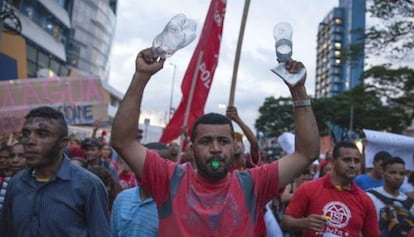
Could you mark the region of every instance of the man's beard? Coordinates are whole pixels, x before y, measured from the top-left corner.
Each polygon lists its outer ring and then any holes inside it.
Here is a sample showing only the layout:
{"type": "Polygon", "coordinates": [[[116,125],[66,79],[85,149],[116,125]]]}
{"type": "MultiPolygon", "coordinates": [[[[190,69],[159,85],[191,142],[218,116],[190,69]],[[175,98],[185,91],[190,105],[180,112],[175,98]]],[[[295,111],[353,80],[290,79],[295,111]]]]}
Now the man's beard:
{"type": "Polygon", "coordinates": [[[200,173],[202,177],[206,178],[206,179],[215,181],[216,180],[220,180],[226,177],[229,171],[230,165],[225,162],[224,158],[220,160],[224,160],[224,169],[220,171],[211,171],[211,170],[207,168],[211,161],[206,163],[206,164],[202,162],[198,159],[195,156],[195,160],[198,172],[200,173]]]}

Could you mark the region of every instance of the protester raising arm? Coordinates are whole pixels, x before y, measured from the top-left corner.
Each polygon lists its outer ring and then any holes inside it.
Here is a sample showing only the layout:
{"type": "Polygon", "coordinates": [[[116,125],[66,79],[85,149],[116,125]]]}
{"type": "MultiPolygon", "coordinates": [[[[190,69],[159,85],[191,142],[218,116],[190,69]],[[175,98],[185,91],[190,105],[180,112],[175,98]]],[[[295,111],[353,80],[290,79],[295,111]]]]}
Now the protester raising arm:
{"type": "MultiPolygon", "coordinates": [[[[306,73],[303,78],[294,86],[287,84],[292,95],[295,118],[295,152],[286,156],[279,160],[279,187],[283,187],[288,184],[292,180],[301,174],[301,172],[309,166],[313,161],[319,157],[320,147],[319,132],[315,118],[311,107],[310,100],[308,96],[304,85],[305,83],[306,73]]],[[[297,73],[300,69],[304,67],[302,63],[296,61],[290,60],[286,62],[286,69],[291,73],[297,73]]]]}
{"type": "Polygon", "coordinates": [[[229,118],[236,123],[237,123],[242,130],[244,134],[247,138],[250,144],[250,155],[252,159],[248,161],[250,162],[254,162],[250,165],[255,166],[253,165],[258,165],[259,159],[259,145],[257,140],[253,132],[244,122],[239,116],[237,110],[238,109],[234,106],[230,106],[230,104],[227,108],[226,114],[228,118],[229,118]]]}
{"type": "Polygon", "coordinates": [[[141,51],[137,56],[135,64],[136,64],[136,69],[133,78],[125,96],[118,110],[114,120],[111,136],[111,144],[130,166],[140,179],[141,178],[147,149],[136,140],[137,134],[133,132],[137,130],[137,129],[141,106],[142,98],[145,86],[153,75],[163,68],[163,66],[165,59],[160,59],[154,58],[152,50],[149,48],[141,51]]]}

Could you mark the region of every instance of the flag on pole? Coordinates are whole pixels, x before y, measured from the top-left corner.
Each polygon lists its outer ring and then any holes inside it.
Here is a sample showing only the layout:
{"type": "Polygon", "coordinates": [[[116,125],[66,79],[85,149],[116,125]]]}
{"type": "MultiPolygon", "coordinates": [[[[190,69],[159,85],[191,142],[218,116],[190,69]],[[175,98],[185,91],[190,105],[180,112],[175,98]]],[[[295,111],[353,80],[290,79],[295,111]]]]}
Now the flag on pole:
{"type": "Polygon", "coordinates": [[[184,121],[186,108],[190,94],[191,85],[195,73],[197,73],[196,82],[188,116],[188,122],[186,125],[188,129],[188,134],[191,136],[190,132],[193,124],[198,117],[204,114],[204,109],[209,92],[213,79],[215,70],[217,66],[225,14],[226,0],[212,0],[209,8],[199,41],[183,79],[181,87],[182,93],[182,99],[177,109],[165,129],[159,141],[165,144],[179,137],[180,136],[184,121]],[[197,67],[198,56],[202,51],[204,52],[199,66],[197,67]]]}

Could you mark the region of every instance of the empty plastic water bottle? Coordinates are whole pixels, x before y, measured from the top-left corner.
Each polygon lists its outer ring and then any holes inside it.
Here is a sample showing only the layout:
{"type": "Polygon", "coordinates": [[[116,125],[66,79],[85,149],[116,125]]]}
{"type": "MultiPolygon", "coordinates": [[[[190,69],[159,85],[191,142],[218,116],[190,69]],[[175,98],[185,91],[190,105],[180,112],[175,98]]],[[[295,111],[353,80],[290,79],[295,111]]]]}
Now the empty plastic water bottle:
{"type": "Polygon", "coordinates": [[[171,19],[165,27],[161,33],[160,33],[154,38],[152,47],[156,57],[166,58],[171,56],[178,50],[188,45],[195,39],[196,35],[196,25],[195,21],[187,17],[183,14],[178,14],[171,19]]]}
{"type": "Polygon", "coordinates": [[[285,22],[282,22],[275,25],[273,30],[273,34],[275,41],[275,46],[277,58],[278,58],[280,62],[285,62],[291,58],[292,54],[292,27],[289,23],[285,22]]]}
{"type": "Polygon", "coordinates": [[[273,31],[275,41],[275,45],[276,55],[280,63],[276,67],[270,70],[281,78],[287,83],[293,86],[297,84],[304,76],[306,72],[305,68],[300,69],[298,73],[293,74],[289,72],[286,68],[285,63],[287,61],[291,58],[292,54],[292,34],[293,32],[292,27],[288,22],[283,22],[275,25],[273,31]]]}

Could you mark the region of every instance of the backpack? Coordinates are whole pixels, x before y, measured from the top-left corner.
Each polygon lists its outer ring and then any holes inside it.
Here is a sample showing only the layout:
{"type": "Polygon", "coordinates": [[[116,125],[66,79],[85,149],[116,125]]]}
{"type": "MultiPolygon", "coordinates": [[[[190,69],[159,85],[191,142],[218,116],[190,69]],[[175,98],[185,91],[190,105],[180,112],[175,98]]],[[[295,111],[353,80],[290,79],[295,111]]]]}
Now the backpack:
{"type": "Polygon", "coordinates": [[[385,208],[380,211],[379,224],[382,233],[384,230],[389,233],[388,237],[398,237],[402,236],[406,237],[412,228],[414,228],[414,215],[409,211],[414,203],[414,199],[408,198],[403,201],[387,197],[375,190],[371,190],[373,189],[367,191],[375,196],[379,199],[385,204],[385,208]],[[403,207],[399,205],[395,205],[395,201],[401,203],[403,207]]]}

